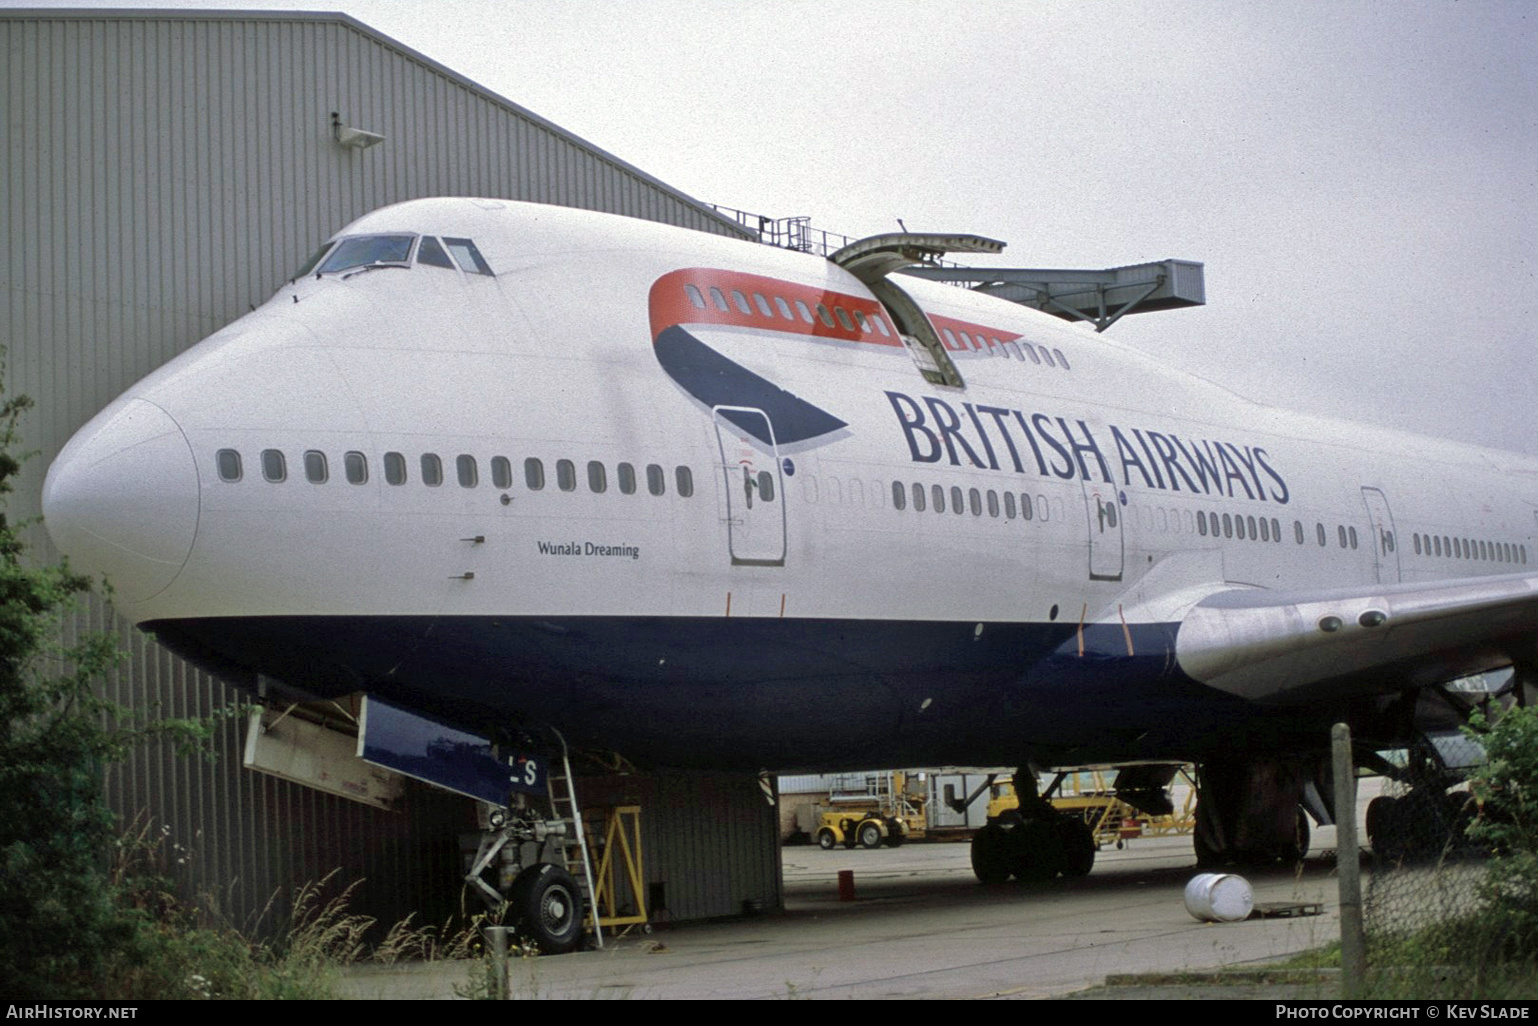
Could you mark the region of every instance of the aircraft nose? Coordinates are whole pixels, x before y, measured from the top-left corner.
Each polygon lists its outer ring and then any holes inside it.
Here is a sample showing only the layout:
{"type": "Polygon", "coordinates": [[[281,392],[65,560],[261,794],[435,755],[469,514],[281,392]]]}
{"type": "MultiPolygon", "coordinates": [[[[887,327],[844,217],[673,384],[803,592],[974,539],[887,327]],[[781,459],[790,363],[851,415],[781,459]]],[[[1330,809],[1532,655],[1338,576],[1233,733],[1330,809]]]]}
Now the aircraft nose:
{"type": "Polygon", "coordinates": [[[160,594],[176,579],[191,551],[199,519],[198,473],[190,445],[176,421],[160,406],[136,397],[109,408],[77,433],[50,467],[43,490],[44,523],[52,539],[76,569],[107,576],[119,604],[140,602],[160,594]]]}

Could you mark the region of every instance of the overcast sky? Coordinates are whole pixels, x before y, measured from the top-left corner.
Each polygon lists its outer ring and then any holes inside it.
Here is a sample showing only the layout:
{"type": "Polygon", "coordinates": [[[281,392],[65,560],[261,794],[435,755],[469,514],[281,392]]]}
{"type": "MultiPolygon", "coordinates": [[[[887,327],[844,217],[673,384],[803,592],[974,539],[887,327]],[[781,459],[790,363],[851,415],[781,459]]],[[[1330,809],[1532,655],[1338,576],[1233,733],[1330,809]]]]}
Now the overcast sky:
{"type": "Polygon", "coordinates": [[[1207,306],[1128,318],[1111,328],[1116,337],[1261,400],[1538,454],[1532,427],[1538,396],[1534,333],[1538,222],[1538,6],[1516,2],[1027,3],[896,0],[828,3],[770,2],[387,0],[159,3],[155,7],[341,10],[700,199],[774,216],[811,215],[815,226],[856,236],[897,229],[975,232],[1010,243],[998,266],[1103,267],[1175,256],[1206,263],[1207,306]]]}

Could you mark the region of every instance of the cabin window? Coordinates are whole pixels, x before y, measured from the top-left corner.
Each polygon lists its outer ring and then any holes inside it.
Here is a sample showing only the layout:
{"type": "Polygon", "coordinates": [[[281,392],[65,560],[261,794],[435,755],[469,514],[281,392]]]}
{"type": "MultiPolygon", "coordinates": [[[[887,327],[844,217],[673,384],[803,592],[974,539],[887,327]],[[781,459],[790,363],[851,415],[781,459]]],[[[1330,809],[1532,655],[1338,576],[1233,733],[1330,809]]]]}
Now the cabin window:
{"type": "Polygon", "coordinates": [[[478,484],[478,469],[477,462],[474,456],[469,454],[461,454],[456,457],[456,471],[458,482],[463,488],[475,488],[478,484]]]}
{"type": "Polygon", "coordinates": [[[542,461],[537,458],[530,457],[525,460],[524,466],[526,487],[532,491],[542,490],[545,486],[545,475],[542,461]]]}
{"type": "Polygon", "coordinates": [[[1260,541],[1270,541],[1269,525],[1265,518],[1261,518],[1259,522],[1260,532],[1260,541]]]}
{"type": "Polygon", "coordinates": [[[932,486],[931,491],[932,503],[934,510],[938,513],[943,513],[945,510],[945,492],[942,486],[937,484],[932,486]]]}
{"type": "Polygon", "coordinates": [[[617,467],[617,473],[618,487],[622,494],[634,494],[636,490],[637,480],[634,466],[626,462],[620,462],[617,467]]]}
{"type": "Polygon", "coordinates": [[[1353,550],[1358,548],[1358,537],[1356,528],[1353,526],[1348,528],[1349,546],[1353,550]]]}
{"type": "Polygon", "coordinates": [[[754,302],[762,316],[768,318],[772,318],[773,314],[767,301],[762,294],[756,292],[751,295],[754,302]]]}
{"type": "Polygon", "coordinates": [[[1327,536],[1325,526],[1320,522],[1316,522],[1316,530],[1317,544],[1321,547],[1327,546],[1327,536]]]}
{"type": "Polygon", "coordinates": [[[1003,500],[1006,518],[1011,519],[1016,518],[1017,514],[1014,493],[1005,492],[1003,495],[1003,500]]]}
{"type": "Polygon", "coordinates": [[[767,471],[760,471],[757,476],[757,487],[758,495],[761,501],[770,502],[774,501],[775,491],[773,475],[767,471]]]}
{"type": "Polygon", "coordinates": [[[742,292],[733,289],[730,294],[734,304],[741,313],[750,317],[752,312],[746,299],[742,292]]]}
{"type": "Polygon", "coordinates": [[[556,466],[557,486],[561,491],[568,492],[574,491],[576,487],[576,478],[574,462],[568,459],[557,460],[556,466]]]}
{"type": "Polygon", "coordinates": [[[464,238],[444,238],[443,241],[462,269],[467,272],[488,276],[494,276],[493,272],[472,240],[464,238]]]}
{"type": "Polygon", "coordinates": [[[964,500],[962,490],[957,486],[952,486],[950,490],[951,496],[951,508],[953,513],[958,516],[964,514],[964,500]]]}
{"type": "Polygon", "coordinates": [[[692,305],[698,309],[706,309],[706,304],[703,296],[698,288],[692,284],[685,284],[685,290],[692,305]]]}
{"type": "Polygon", "coordinates": [[[587,465],[587,478],[590,491],[599,495],[607,490],[606,469],[603,463],[599,461],[590,461],[587,465]]]}
{"type": "Polygon", "coordinates": [[[646,469],[648,489],[649,493],[654,496],[662,496],[665,492],[665,475],[663,470],[658,464],[649,464],[646,469]]]}
{"type": "Polygon", "coordinates": [[[854,316],[861,332],[867,334],[872,333],[870,326],[863,313],[856,309],[854,316]]]}
{"type": "Polygon", "coordinates": [[[781,296],[775,295],[774,300],[776,308],[784,319],[792,321],[795,319],[787,302],[781,296]]]}
{"type": "Polygon", "coordinates": [[[1235,527],[1235,535],[1238,539],[1242,540],[1246,538],[1245,520],[1241,514],[1234,517],[1235,527]]]}
{"type": "Polygon", "coordinates": [[[306,479],[311,483],[321,484],[328,480],[328,464],[324,453],[314,450],[309,450],[304,453],[303,459],[306,479]]]}
{"type": "Polygon", "coordinates": [[[402,453],[392,451],[384,454],[385,477],[388,484],[396,486],[405,484],[407,479],[406,461],[402,453]]]}
{"type": "Polygon", "coordinates": [[[1417,555],[1422,555],[1421,537],[1417,532],[1412,534],[1414,554],[1417,555]]]}
{"type": "Polygon", "coordinates": [[[997,492],[990,489],[987,493],[987,504],[990,517],[997,518],[1000,514],[999,496],[997,492]]]}
{"type": "Polygon", "coordinates": [[[1280,543],[1282,539],[1281,525],[1277,518],[1271,518],[1271,529],[1273,542],[1280,543]]]}
{"type": "Polygon", "coordinates": [[[1039,365],[1041,360],[1034,346],[1028,342],[1019,343],[1033,364],[1039,365]]]}
{"type": "Polygon", "coordinates": [[[1208,532],[1206,515],[1205,511],[1198,511],[1196,516],[1197,522],[1197,529],[1200,536],[1206,536],[1208,532]]]}
{"type": "Polygon", "coordinates": [[[872,314],[870,319],[879,332],[884,337],[891,338],[891,333],[886,325],[883,317],[878,314],[872,314]]]}
{"type": "Polygon", "coordinates": [[[970,488],[968,494],[969,509],[974,517],[980,517],[982,514],[982,502],[980,490],[976,488],[970,488]]]}
{"type": "Polygon", "coordinates": [[[1029,521],[1033,519],[1034,511],[1031,496],[1025,493],[1021,493],[1020,498],[1020,505],[1021,515],[1024,520],[1029,521]]]}
{"type": "Polygon", "coordinates": [[[443,470],[441,458],[436,453],[426,453],[421,456],[420,461],[421,478],[424,484],[430,487],[440,486],[443,480],[443,470]]]}
{"type": "Polygon", "coordinates": [[[795,301],[795,306],[803,321],[808,324],[813,324],[813,317],[809,309],[805,303],[799,299],[795,301]]]}
{"type": "Polygon", "coordinates": [[[916,512],[924,512],[926,508],[926,495],[924,486],[915,482],[912,486],[912,503],[913,507],[916,512]]]}
{"type": "Polygon", "coordinates": [[[729,312],[729,308],[725,297],[719,288],[713,286],[709,288],[711,300],[718,310],[724,312],[729,312]]]}
{"type": "Polygon", "coordinates": [[[1060,349],[1054,348],[1053,352],[1061,368],[1066,370],[1071,369],[1066,357],[1060,349]]]}
{"type": "Polygon", "coordinates": [[[894,481],[892,485],[892,501],[894,509],[901,511],[905,509],[906,505],[906,490],[902,482],[894,481]]]}
{"type": "Polygon", "coordinates": [[[949,328],[942,328],[941,331],[948,349],[955,350],[962,347],[949,328]]]}
{"type": "Polygon", "coordinates": [[[284,455],[280,450],[272,449],[262,450],[261,460],[263,475],[266,480],[273,483],[280,483],[286,480],[286,461],[284,455]]]}
{"type": "Polygon", "coordinates": [[[1254,540],[1258,537],[1256,529],[1257,527],[1256,518],[1248,515],[1247,520],[1250,540],[1254,540]]]}
{"type": "Polygon", "coordinates": [[[350,451],[344,454],[344,476],[349,484],[358,485],[365,484],[368,480],[367,457],[362,452],[350,451]]]}
{"type": "Polygon", "coordinates": [[[512,487],[512,470],[510,460],[504,456],[494,456],[491,461],[491,467],[493,486],[499,489],[507,489],[512,487]]]}
{"type": "Polygon", "coordinates": [[[843,328],[847,331],[853,333],[856,329],[847,312],[842,306],[834,308],[834,312],[843,328]]]}
{"type": "Polygon", "coordinates": [[[830,328],[834,327],[834,321],[825,304],[818,303],[816,310],[819,318],[825,326],[830,328]]]}
{"type": "MultiPolygon", "coordinates": [[[[687,498],[692,497],[694,490],[692,472],[689,467],[680,465],[676,468],[675,479],[676,488],[680,497],[687,498]]],[[[772,498],[772,488],[770,497],[772,498]]]]}
{"type": "Polygon", "coordinates": [[[436,238],[431,236],[423,236],[419,243],[416,259],[417,263],[453,270],[455,266],[442,246],[436,238]]]}
{"type": "Polygon", "coordinates": [[[228,482],[239,482],[242,477],[242,461],[238,451],[231,449],[220,449],[216,454],[216,463],[218,474],[221,480],[228,482]]]}

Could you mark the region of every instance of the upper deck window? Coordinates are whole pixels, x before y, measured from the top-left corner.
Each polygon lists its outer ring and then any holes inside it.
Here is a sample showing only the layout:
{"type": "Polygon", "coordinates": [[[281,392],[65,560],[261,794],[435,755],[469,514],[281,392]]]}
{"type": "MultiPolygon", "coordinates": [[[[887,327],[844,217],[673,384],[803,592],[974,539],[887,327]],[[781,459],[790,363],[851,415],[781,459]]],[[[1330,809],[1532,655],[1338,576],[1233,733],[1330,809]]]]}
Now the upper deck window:
{"type": "Polygon", "coordinates": [[[408,234],[358,236],[341,240],[330,252],[318,268],[318,273],[327,274],[343,272],[351,269],[375,266],[409,266],[408,261],[415,236],[408,234]]]}
{"type": "Polygon", "coordinates": [[[461,269],[468,273],[473,273],[488,276],[494,276],[494,272],[484,259],[473,241],[465,238],[451,238],[445,237],[443,241],[458,263],[461,269]]]}

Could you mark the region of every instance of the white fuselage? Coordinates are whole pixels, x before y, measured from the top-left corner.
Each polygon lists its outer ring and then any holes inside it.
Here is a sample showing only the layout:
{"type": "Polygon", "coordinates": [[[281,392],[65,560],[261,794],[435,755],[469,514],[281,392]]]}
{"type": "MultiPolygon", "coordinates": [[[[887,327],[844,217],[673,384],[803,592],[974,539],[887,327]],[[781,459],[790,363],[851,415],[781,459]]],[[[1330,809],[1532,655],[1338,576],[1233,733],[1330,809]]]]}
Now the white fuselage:
{"type": "MultiPolygon", "coordinates": [[[[756,729],[706,700],[720,652],[688,669],[689,645],[654,625],[667,621],[740,646],[741,686],[769,686],[793,673],[848,683],[851,704],[892,707],[868,722],[911,756],[896,737],[945,699],[944,666],[910,681],[858,642],[851,657],[798,633],[731,635],[729,621],[902,626],[973,640],[1029,624],[967,678],[969,704],[1013,665],[1021,676],[1083,624],[1104,626],[1113,640],[1176,623],[1203,596],[1232,587],[1297,590],[1519,573],[1534,559],[1538,463],[1522,457],[1265,408],[1044,314],[949,286],[897,278],[939,329],[981,338],[949,351],[964,387],[928,384],[862,282],[824,259],[623,218],[501,201],[443,199],[408,202],[364,216],[337,237],[395,235],[472,240],[493,274],[421,263],[307,275],[135,386],[82,430],[53,467],[44,498],[49,527],[73,561],[111,576],[119,609],[139,624],[293,622],[311,636],[327,620],[386,623],[408,634],[399,657],[290,684],[315,690],[372,689],[402,672],[436,621],[461,624],[613,622],[620,633],[593,646],[586,674],[641,689],[679,685],[741,749],[756,729]],[[793,407],[844,425],[787,441],[775,421],[793,407]],[[815,302],[871,311],[852,331],[821,325],[815,302]],[[763,405],[709,397],[754,394],[757,380],[776,387],[763,405]],[[667,650],[653,680],[648,638],[667,650]],[[798,650],[790,667],[761,646],[798,650]]],[[[518,692],[549,688],[571,665],[565,653],[541,664],[539,647],[497,669],[508,649],[487,648],[477,698],[444,704],[464,716],[548,709],[518,692]]],[[[254,642],[222,648],[213,662],[227,670],[271,673],[254,642]]],[[[744,754],[744,762],[827,763],[785,734],[771,751],[744,754]]],[[[654,694],[628,714],[612,708],[586,734],[654,708],[654,694]]],[[[420,674],[398,684],[413,696],[446,686],[420,674]]],[[[995,740],[972,763],[1009,757],[995,740]]],[[[215,629],[190,649],[220,646],[215,629]]],[[[798,735],[826,745],[815,726],[798,735]]]]}

